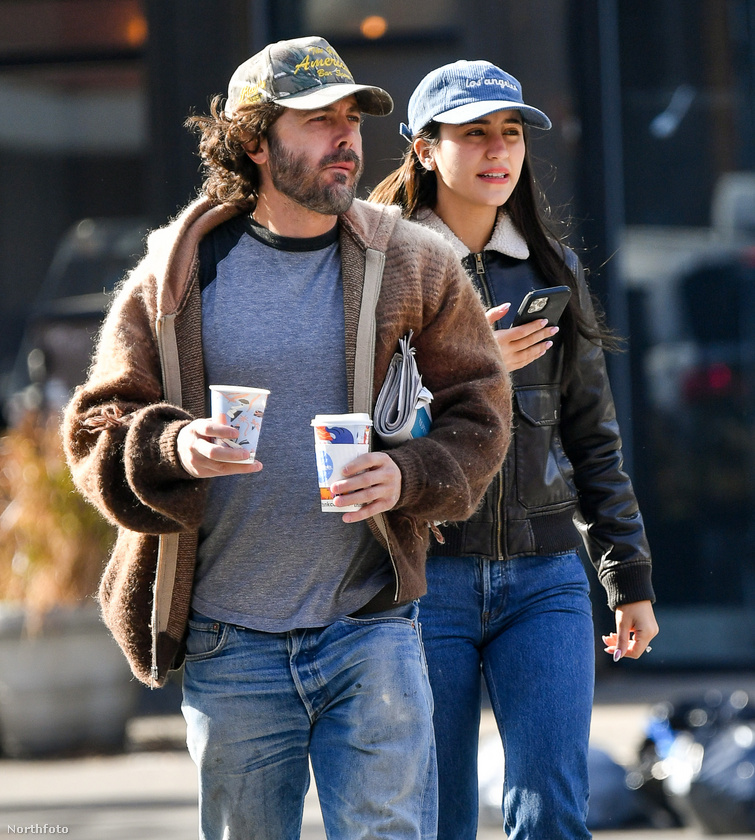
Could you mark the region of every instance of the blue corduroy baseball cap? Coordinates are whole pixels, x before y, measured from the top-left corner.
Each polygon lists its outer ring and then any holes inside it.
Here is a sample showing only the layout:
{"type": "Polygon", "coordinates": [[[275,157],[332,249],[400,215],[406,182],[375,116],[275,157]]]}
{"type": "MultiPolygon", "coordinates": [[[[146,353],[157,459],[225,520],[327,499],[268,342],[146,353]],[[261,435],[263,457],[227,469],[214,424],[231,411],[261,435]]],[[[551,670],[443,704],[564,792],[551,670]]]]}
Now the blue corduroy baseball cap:
{"type": "Polygon", "coordinates": [[[519,110],[525,123],[543,129],[551,129],[551,122],[544,112],[524,103],[521,85],[517,79],[488,61],[472,61],[460,60],[436,69],[424,77],[411,96],[408,105],[408,124],[401,123],[400,133],[411,140],[415,134],[433,120],[440,123],[458,125],[480,118],[496,111],[512,109],[519,110]]]}

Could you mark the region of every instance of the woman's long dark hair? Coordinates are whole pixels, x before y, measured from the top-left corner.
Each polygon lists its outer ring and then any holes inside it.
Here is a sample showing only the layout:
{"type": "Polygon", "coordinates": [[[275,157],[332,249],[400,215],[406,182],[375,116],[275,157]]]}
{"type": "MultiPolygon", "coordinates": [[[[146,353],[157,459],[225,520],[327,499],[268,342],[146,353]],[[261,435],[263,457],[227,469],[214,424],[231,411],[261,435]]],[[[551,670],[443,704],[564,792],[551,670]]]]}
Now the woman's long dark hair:
{"type": "MultiPolygon", "coordinates": [[[[588,318],[580,303],[577,279],[566,263],[564,238],[565,234],[558,235],[546,207],[545,198],[535,179],[529,155],[529,139],[525,125],[525,154],[520,178],[505,207],[513,223],[526,240],[535,269],[552,285],[566,285],[573,290],[569,304],[559,324],[564,346],[565,369],[562,386],[566,386],[572,376],[576,362],[576,344],[579,336],[612,350],[620,349],[620,342],[605,326],[602,308],[593,297],[592,304],[595,311],[595,320],[588,318]]],[[[434,209],[437,199],[437,171],[425,169],[410,144],[399,167],[378,184],[371,192],[369,200],[376,203],[400,205],[404,217],[411,218],[422,208],[434,209]]],[[[415,135],[415,139],[422,138],[431,146],[436,146],[440,139],[440,124],[432,121],[415,135]]]]}

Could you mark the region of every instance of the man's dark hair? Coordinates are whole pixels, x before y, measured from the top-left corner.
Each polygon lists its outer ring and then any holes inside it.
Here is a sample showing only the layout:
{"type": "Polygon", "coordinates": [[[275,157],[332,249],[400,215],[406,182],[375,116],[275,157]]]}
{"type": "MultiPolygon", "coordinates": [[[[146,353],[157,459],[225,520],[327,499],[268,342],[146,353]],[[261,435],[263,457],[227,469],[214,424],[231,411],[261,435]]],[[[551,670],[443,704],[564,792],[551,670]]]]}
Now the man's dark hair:
{"type": "Polygon", "coordinates": [[[209,115],[194,115],[188,118],[185,124],[187,128],[199,134],[199,153],[205,173],[202,192],[215,203],[238,202],[256,202],[258,197],[259,177],[256,164],[249,158],[244,146],[255,152],[283,111],[282,106],[266,102],[241,107],[229,118],[221,107],[222,97],[218,95],[212,99],[209,115]]]}

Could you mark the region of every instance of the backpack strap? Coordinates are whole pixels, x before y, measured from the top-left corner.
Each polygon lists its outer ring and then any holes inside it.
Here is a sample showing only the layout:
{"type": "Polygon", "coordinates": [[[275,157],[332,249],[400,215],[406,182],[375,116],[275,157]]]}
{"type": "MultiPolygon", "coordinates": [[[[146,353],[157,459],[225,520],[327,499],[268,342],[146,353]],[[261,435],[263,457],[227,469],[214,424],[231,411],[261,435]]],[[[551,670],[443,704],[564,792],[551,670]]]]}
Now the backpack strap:
{"type": "Polygon", "coordinates": [[[376,307],[380,292],[385,262],[385,253],[374,249],[367,249],[365,259],[365,272],[356,340],[354,381],[353,412],[364,412],[371,415],[374,379],[374,356],[376,337],[376,307]]]}
{"type": "MultiPolygon", "coordinates": [[[[356,340],[353,403],[353,411],[366,413],[372,416],[372,404],[374,377],[374,358],[376,338],[376,307],[380,292],[385,262],[385,252],[367,248],[366,252],[364,280],[356,340]]],[[[385,541],[390,554],[390,544],[383,515],[379,514],[373,517],[374,523],[385,541]]]]}
{"type": "MultiPolygon", "coordinates": [[[[152,664],[151,673],[153,688],[161,685],[165,675],[159,674],[157,648],[159,634],[167,630],[178,559],[179,533],[168,533],[159,535],[157,562],[153,594],[152,623],[152,664]]],[[[156,325],[165,399],[178,406],[182,406],[182,395],[180,375],[180,366],[175,328],[175,314],[160,317],[156,325]]]]}

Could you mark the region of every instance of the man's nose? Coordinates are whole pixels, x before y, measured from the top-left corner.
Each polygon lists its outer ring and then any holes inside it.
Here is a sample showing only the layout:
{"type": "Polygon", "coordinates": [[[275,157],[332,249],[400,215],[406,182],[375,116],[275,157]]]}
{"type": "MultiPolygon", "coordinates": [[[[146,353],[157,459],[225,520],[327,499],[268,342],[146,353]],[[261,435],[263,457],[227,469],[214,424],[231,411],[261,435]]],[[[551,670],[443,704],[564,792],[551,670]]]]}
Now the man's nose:
{"type": "Polygon", "coordinates": [[[360,135],[360,124],[346,118],[342,118],[337,121],[337,145],[341,148],[352,148],[357,139],[360,135]]]}

